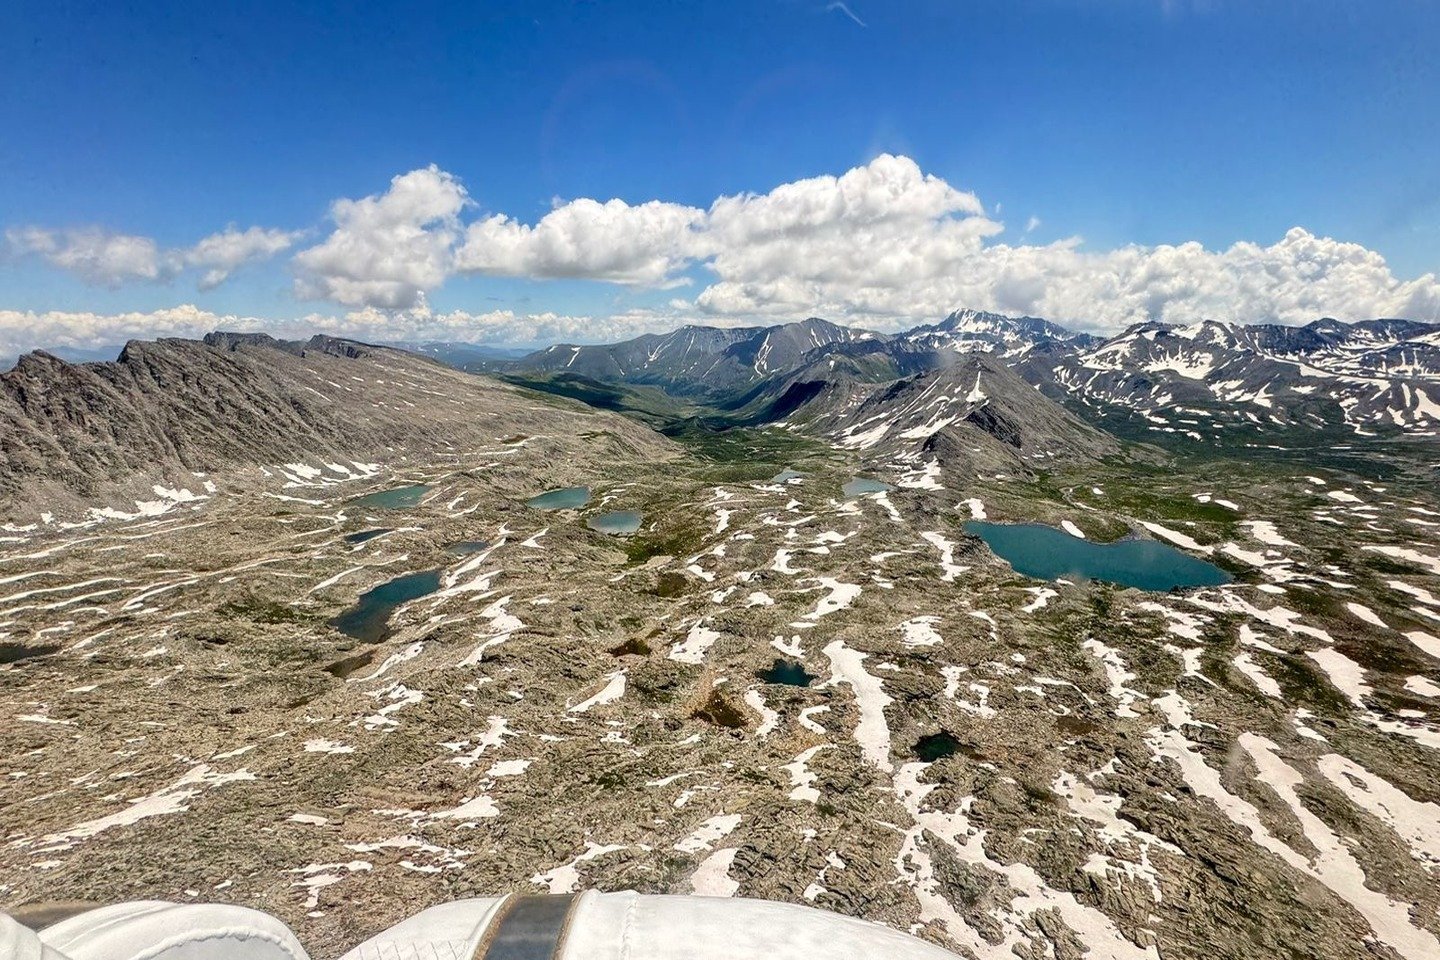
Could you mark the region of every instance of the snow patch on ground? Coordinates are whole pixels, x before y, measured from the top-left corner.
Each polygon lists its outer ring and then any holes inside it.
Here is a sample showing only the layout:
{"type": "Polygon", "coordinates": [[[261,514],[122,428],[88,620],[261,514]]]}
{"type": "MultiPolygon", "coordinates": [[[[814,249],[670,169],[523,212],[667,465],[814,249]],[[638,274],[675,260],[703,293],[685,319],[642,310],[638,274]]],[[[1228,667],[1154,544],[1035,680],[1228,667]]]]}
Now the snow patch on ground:
{"type": "Polygon", "coordinates": [[[1261,692],[1270,697],[1277,699],[1282,699],[1282,692],[1277,682],[1267,674],[1261,666],[1253,660],[1252,654],[1248,650],[1242,652],[1235,657],[1232,662],[1261,692]]]}
{"type": "Polygon", "coordinates": [[[572,713],[585,713],[594,707],[606,704],[619,699],[624,694],[626,686],[626,673],[622,670],[608,674],[606,678],[607,682],[600,690],[590,697],[570,707],[567,712],[572,713]]]}
{"type": "Polygon", "coordinates": [[[1139,692],[1127,686],[1128,682],[1136,678],[1136,674],[1128,670],[1118,651],[1093,638],[1085,641],[1082,646],[1093,653],[1100,661],[1110,682],[1110,694],[1117,704],[1115,712],[1117,717],[1126,718],[1140,716],[1131,706],[1143,697],[1139,692]]]}
{"type": "Polygon", "coordinates": [[[942,570],[941,581],[946,582],[953,582],[957,577],[970,569],[968,566],[954,564],[954,549],[957,544],[934,531],[922,532],[921,536],[938,550],[940,554],[940,565],[942,570]]]}
{"type": "Polygon", "coordinates": [[[42,852],[53,852],[70,849],[76,842],[90,838],[116,827],[129,826],[149,818],[180,813],[189,809],[188,802],[204,791],[224,786],[231,783],[256,780],[256,776],[245,769],[223,774],[204,763],[193,767],[174,783],[150,794],[131,801],[127,807],[119,811],[80,823],[66,830],[44,836],[40,842],[42,852]]]}
{"type": "Polygon", "coordinates": [[[1413,856],[1432,874],[1440,870],[1440,806],[1429,802],[1417,801],[1385,780],[1348,758],[1333,753],[1318,758],[1316,764],[1321,773],[1352,802],[1374,815],[1393,829],[1410,848],[1413,856]]]}
{"type": "Polygon", "coordinates": [[[1003,864],[993,859],[984,848],[986,830],[971,825],[968,813],[973,798],[965,798],[952,813],[926,808],[925,799],[938,785],[920,782],[929,763],[906,763],[893,778],[896,795],[915,823],[905,834],[894,864],[901,879],[913,889],[920,904],[922,921],[938,920],[957,943],[983,957],[1010,957],[1020,952],[1017,948],[1031,941],[1035,913],[1053,910],[1094,956],[1115,960],[1159,960],[1156,948],[1142,948],[1129,941],[1103,912],[1078,901],[1072,893],[1051,888],[1035,869],[1024,863],[1003,864]],[[939,892],[933,861],[928,849],[927,833],[946,845],[960,861],[998,875],[1005,880],[1013,896],[1006,911],[993,914],[1000,925],[1001,943],[992,944],[971,927],[939,892]]]}
{"type": "Polygon", "coordinates": [[[767,706],[761,693],[756,688],[747,691],[744,697],[744,702],[761,715],[761,722],[755,733],[758,738],[764,738],[778,726],[779,714],[767,706]]]}
{"type": "Polygon", "coordinates": [[[699,896],[726,897],[733,897],[739,889],[739,883],[729,877],[729,872],[737,851],[733,848],[727,848],[714,852],[702,862],[690,879],[692,891],[699,896]]]}
{"type": "Polygon", "coordinates": [[[1408,691],[1429,698],[1440,698],[1440,686],[1422,676],[1412,675],[1405,681],[1404,688],[1408,691]]]}
{"type": "Polygon", "coordinates": [[[1426,569],[1433,574],[1440,575],[1440,558],[1419,552],[1415,550],[1391,545],[1364,545],[1362,549],[1383,554],[1392,558],[1412,563],[1426,569]]]}
{"type": "Polygon", "coordinates": [[[936,645],[943,642],[942,638],[934,628],[941,619],[936,616],[919,616],[903,622],[898,626],[902,634],[901,644],[910,649],[936,645]]]}
{"type": "Polygon", "coordinates": [[[1359,603],[1353,602],[1348,602],[1344,605],[1350,613],[1368,624],[1384,629],[1389,629],[1386,623],[1371,609],[1359,603]]]}
{"type": "Polygon", "coordinates": [[[572,860],[545,872],[533,875],[530,882],[545,887],[551,895],[574,893],[580,886],[580,879],[579,865],[605,855],[627,849],[626,845],[603,845],[586,840],[586,849],[572,860]]]}
{"type": "Polygon", "coordinates": [[[1047,606],[1050,599],[1059,596],[1058,591],[1045,587],[1028,587],[1024,590],[1035,595],[1034,599],[1020,608],[1020,612],[1027,613],[1033,613],[1047,606]]]}
{"type": "Polygon", "coordinates": [[[1320,650],[1307,652],[1307,656],[1322,668],[1333,686],[1348,698],[1357,707],[1362,710],[1369,710],[1364,698],[1373,694],[1373,689],[1365,680],[1365,671],[1360,665],[1332,647],[1327,647],[1320,650]]]}
{"type": "Polygon", "coordinates": [[[717,842],[727,836],[737,828],[743,818],[738,814],[713,816],[702,822],[694,832],[674,845],[673,849],[683,853],[695,853],[712,850],[717,842]]]}
{"type": "MultiPolygon", "coordinates": [[[[1305,781],[1302,775],[1279,757],[1277,745],[1256,734],[1247,732],[1240,735],[1239,742],[1257,766],[1259,779],[1275,791],[1300,823],[1306,838],[1320,854],[1311,862],[1289,851],[1301,863],[1293,865],[1314,877],[1351,905],[1367,920],[1379,939],[1410,960],[1423,960],[1440,956],[1440,941],[1432,934],[1414,925],[1410,918],[1410,907],[1368,888],[1363,870],[1342,838],[1302,803],[1296,788],[1305,781]]],[[[1402,808],[1408,817],[1418,811],[1402,808]]]]}
{"type": "Polygon", "coordinates": [[[820,577],[815,580],[829,592],[817,602],[816,608],[803,618],[808,621],[814,621],[848,607],[860,596],[862,589],[860,585],[842,582],[828,577],[820,577]]]}
{"type": "Polygon", "coordinates": [[[703,662],[706,651],[720,638],[721,634],[698,623],[691,627],[684,641],[670,650],[669,659],[684,663],[699,664],[703,662]]]}
{"type": "Polygon", "coordinates": [[[1239,526],[1246,529],[1255,540],[1270,546],[1299,546],[1281,535],[1274,524],[1268,521],[1253,520],[1240,522],[1239,526]]]}
{"type": "Polygon", "coordinates": [[[1212,553],[1212,548],[1202,545],[1187,535],[1152,522],[1144,521],[1139,521],[1140,525],[1153,534],[1171,542],[1183,548],[1206,554],[1212,553]]]}
{"type": "Polygon", "coordinates": [[[867,654],[848,648],[842,640],[834,640],[823,651],[830,660],[833,675],[826,685],[846,684],[851,687],[860,716],[853,735],[867,761],[887,773],[894,770],[890,759],[891,747],[891,734],[883,711],[893,700],[884,691],[880,680],[866,671],[863,664],[867,654]]]}
{"type": "Polygon", "coordinates": [[[1404,634],[1406,638],[1420,650],[1433,658],[1440,659],[1440,639],[1423,631],[1409,631],[1404,634]]]}
{"type": "Polygon", "coordinates": [[[820,792],[811,785],[818,779],[818,775],[809,771],[807,764],[820,751],[832,748],[831,744],[821,744],[807,749],[797,756],[793,762],[781,768],[789,774],[793,788],[788,796],[793,800],[815,803],[820,799],[820,792]]]}

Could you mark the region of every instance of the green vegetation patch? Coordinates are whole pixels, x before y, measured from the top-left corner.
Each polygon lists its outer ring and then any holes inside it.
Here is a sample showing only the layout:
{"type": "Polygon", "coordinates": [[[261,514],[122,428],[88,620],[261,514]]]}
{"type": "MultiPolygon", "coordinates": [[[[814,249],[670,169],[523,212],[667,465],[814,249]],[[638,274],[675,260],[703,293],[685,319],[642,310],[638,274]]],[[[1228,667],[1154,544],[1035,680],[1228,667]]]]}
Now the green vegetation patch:
{"type": "Polygon", "coordinates": [[[501,376],[508,382],[544,394],[575,400],[592,407],[628,415],[657,428],[695,414],[698,410],[654,387],[621,385],[602,382],[582,375],[567,373],[551,374],[509,373],[501,376]]]}
{"type": "Polygon", "coordinates": [[[717,430],[693,420],[671,426],[662,432],[684,447],[699,462],[695,478],[706,484],[730,482],[766,482],[784,469],[813,470],[823,465],[838,466],[840,457],[828,444],[781,429],[737,428],[717,430]]]}
{"type": "Polygon", "coordinates": [[[222,605],[218,610],[219,614],[234,619],[244,619],[263,624],[314,624],[324,620],[324,615],[298,610],[287,604],[264,598],[252,593],[247,593],[240,598],[222,605]]]}

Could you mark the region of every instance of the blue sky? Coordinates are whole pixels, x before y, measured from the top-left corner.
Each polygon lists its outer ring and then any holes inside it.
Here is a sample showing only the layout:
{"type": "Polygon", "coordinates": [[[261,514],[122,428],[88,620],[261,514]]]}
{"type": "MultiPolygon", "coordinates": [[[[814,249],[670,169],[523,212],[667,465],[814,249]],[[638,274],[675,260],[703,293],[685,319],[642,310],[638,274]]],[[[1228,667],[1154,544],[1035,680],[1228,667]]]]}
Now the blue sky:
{"type": "MultiPolygon", "coordinates": [[[[1422,0],[1034,0],[828,4],[823,2],[334,4],[18,3],[0,9],[0,227],[10,238],[0,261],[0,309],[13,313],[154,311],[194,303],[204,311],[265,319],[415,306],[296,291],[294,254],[330,236],[334,200],[384,194],[394,177],[433,165],[462,184],[468,199],[454,229],[496,213],[533,225],[560,199],[659,201],[704,211],[718,198],[841,174],[890,153],[981,203],[983,217],[1003,227],[983,243],[1042,247],[1079,238],[1086,254],[1196,242],[1215,256],[1244,240],[1269,249],[1294,228],[1383,256],[1388,277],[1333,276],[1324,298],[1236,304],[1236,319],[1301,319],[1302,312],[1431,307],[1435,289],[1397,286],[1440,270],[1440,5],[1422,0]],[[152,239],[158,250],[182,250],[230,225],[285,232],[285,249],[246,261],[214,289],[198,290],[192,267],[162,268],[154,276],[85,277],[58,263],[76,231],[152,239]]],[[[923,317],[955,295],[1065,312],[1076,326],[1088,323],[1080,291],[1040,293],[1054,257],[1028,267],[1043,274],[992,296],[995,280],[943,284],[907,301],[817,280],[813,264],[826,245],[776,251],[771,261],[716,270],[714,251],[683,254],[661,282],[615,282],[570,265],[455,271],[418,287],[431,311],[554,313],[579,318],[641,312],[650,326],[712,316],[724,322],[804,311],[796,295],[777,296],[780,280],[799,280],[826,307],[884,327],[923,317]],[[718,277],[749,292],[700,309],[696,296],[718,277]],[[802,267],[776,266],[782,257],[810,258],[802,267]]],[[[1225,281],[1187,308],[1148,289],[1089,324],[1100,329],[1148,310],[1181,319],[1252,283],[1225,281]]],[[[944,204],[918,214],[921,228],[973,213],[944,204]]],[[[971,270],[958,253],[923,273],[971,270]]]]}

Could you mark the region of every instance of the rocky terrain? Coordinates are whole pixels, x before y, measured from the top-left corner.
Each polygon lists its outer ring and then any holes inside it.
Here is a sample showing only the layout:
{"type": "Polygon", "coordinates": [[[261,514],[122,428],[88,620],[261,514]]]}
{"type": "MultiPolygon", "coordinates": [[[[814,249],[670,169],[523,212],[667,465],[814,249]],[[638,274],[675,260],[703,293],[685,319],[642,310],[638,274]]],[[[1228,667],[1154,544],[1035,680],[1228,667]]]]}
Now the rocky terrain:
{"type": "MultiPolygon", "coordinates": [[[[228,362],[272,371],[275,403],[317,390],[331,401],[336,427],[246,447],[243,433],[205,442],[213,424],[174,416],[156,455],[167,470],[201,471],[189,494],[133,505],[120,467],[129,439],[102,445],[93,426],[65,450],[106,450],[102,484],[59,483],[17,459],[0,547],[0,730],[10,748],[1,784],[0,905],[151,897],[240,902],[280,915],[319,956],[329,956],[428,904],[475,893],[620,889],[788,899],[885,922],[974,957],[1436,957],[1440,940],[1440,496],[1403,450],[1359,461],[1158,457],[1083,423],[1012,372],[1029,352],[1073,348],[1045,330],[1039,342],[960,352],[885,376],[863,343],[762,375],[742,392],[831,358],[850,371],[776,417],[720,432],[686,420],[670,440],[633,421],[394,352],[228,342],[164,347],[205,375],[177,381],[202,395],[228,362]],[[1090,541],[1153,537],[1229,570],[1231,583],[1156,594],[1073,577],[1044,583],[1017,574],[964,525],[977,519],[1048,522],[1090,541]],[[413,586],[363,639],[336,627],[397,582],[413,586]],[[541,490],[584,484],[591,498],[573,510],[527,506],[541,490]],[[642,514],[634,536],[601,534],[590,523],[618,509],[642,514]],[[889,488],[845,495],[856,475],[889,488]],[[89,507],[51,513],[46,496],[89,507]]],[[[43,359],[21,362],[28,423],[84,423],[73,397],[141,379],[106,368],[41,374],[43,359]]],[[[771,402],[757,392],[725,414],[740,417],[771,402]]],[[[163,409],[154,386],[133,387],[163,409]]]]}
{"type": "MultiPolygon", "coordinates": [[[[117,361],[72,364],[41,352],[24,355],[0,380],[0,517],[17,520],[42,511],[67,520],[97,501],[106,501],[100,513],[135,515],[157,512],[168,503],[203,498],[211,489],[210,474],[250,467],[290,481],[322,479],[334,483],[372,476],[381,468],[372,461],[395,465],[416,454],[432,464],[439,452],[454,456],[504,437],[532,437],[561,456],[580,434],[604,433],[613,456],[647,458],[666,456],[666,442],[628,420],[562,401],[542,399],[490,380],[476,378],[406,352],[318,335],[305,343],[279,342],[265,335],[215,333],[202,342],[177,339],[128,343],[117,361]],[[108,503],[126,494],[132,499],[118,506],[108,503]]],[[[593,453],[604,447],[589,440],[583,446],[593,453]]]]}

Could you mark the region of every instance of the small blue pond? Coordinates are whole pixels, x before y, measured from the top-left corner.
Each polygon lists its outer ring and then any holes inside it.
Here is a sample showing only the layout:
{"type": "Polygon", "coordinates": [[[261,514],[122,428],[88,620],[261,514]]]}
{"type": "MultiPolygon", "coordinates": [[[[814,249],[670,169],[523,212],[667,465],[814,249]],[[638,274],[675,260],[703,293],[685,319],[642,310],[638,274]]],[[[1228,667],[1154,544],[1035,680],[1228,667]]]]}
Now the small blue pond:
{"type": "Polygon", "coordinates": [[[784,469],[770,480],[771,483],[787,483],[792,480],[802,479],[804,475],[800,472],[790,469],[784,469]]]}
{"type": "Polygon", "coordinates": [[[432,488],[429,484],[414,484],[376,492],[356,499],[349,505],[355,508],[394,509],[403,509],[416,506],[432,488]]]}
{"type": "Polygon", "coordinates": [[[458,556],[465,556],[480,552],[488,548],[490,544],[486,541],[462,541],[451,545],[445,549],[447,554],[458,556]]]}
{"type": "Polygon", "coordinates": [[[802,664],[793,661],[776,658],[770,668],[757,671],[755,676],[765,683],[803,687],[807,687],[817,678],[806,670],[802,664]]]}
{"type": "Polygon", "coordinates": [[[354,605],[331,620],[330,624],[348,636],[367,643],[374,643],[384,639],[389,633],[388,621],[394,610],[403,604],[434,592],[439,588],[441,571],[437,569],[406,574],[381,584],[362,594],[354,605]]]}
{"type": "Polygon", "coordinates": [[[527,506],[538,509],[550,510],[565,509],[575,509],[585,506],[590,498],[590,488],[586,486],[578,486],[559,489],[546,492],[532,498],[526,502],[527,506]]]}
{"type": "Polygon", "coordinates": [[[1151,591],[1165,591],[1177,587],[1217,586],[1233,579],[1225,570],[1166,544],[1151,540],[1127,539],[1107,544],[1096,543],[1075,537],[1059,529],[1041,524],[1010,524],[970,521],[963,526],[967,532],[981,537],[995,554],[1007,561],[1017,572],[1037,579],[1052,580],[1060,578],[1100,580],[1151,591]]]}
{"type": "Polygon", "coordinates": [[[845,498],[852,499],[862,495],[887,492],[892,489],[888,484],[874,479],[855,477],[843,485],[842,490],[845,498]]]}
{"type": "Polygon", "coordinates": [[[635,511],[615,511],[601,514],[591,517],[587,520],[587,526],[599,532],[617,535],[628,535],[636,533],[640,528],[642,517],[640,513],[635,511]]]}

